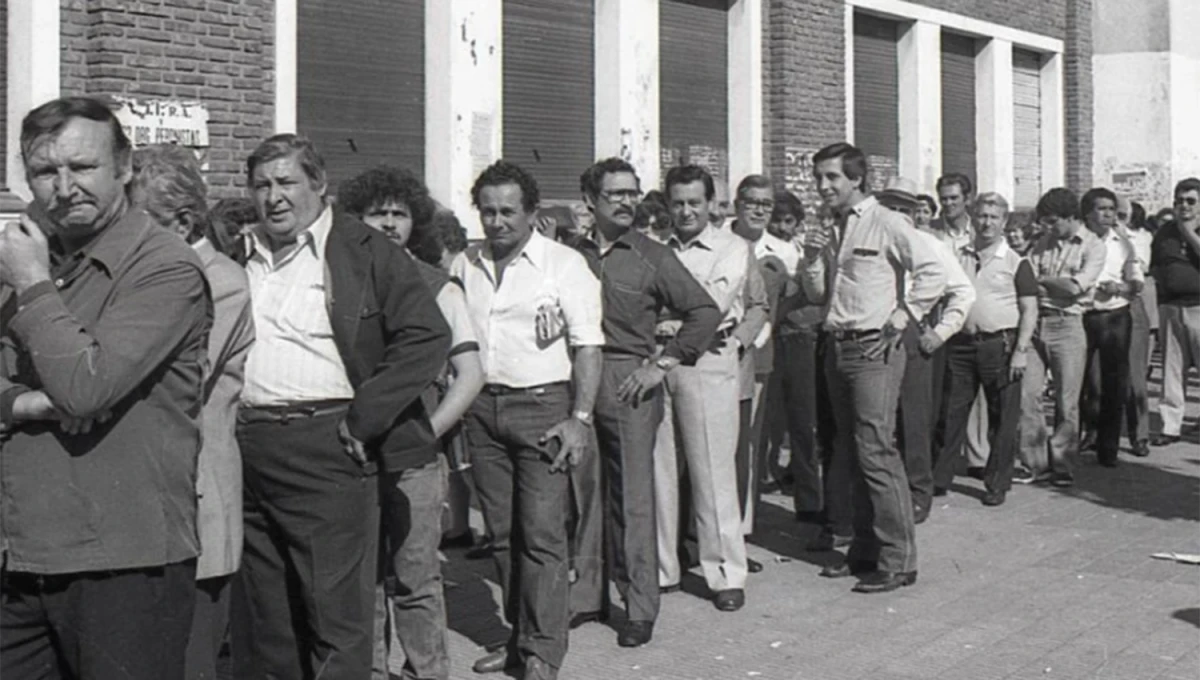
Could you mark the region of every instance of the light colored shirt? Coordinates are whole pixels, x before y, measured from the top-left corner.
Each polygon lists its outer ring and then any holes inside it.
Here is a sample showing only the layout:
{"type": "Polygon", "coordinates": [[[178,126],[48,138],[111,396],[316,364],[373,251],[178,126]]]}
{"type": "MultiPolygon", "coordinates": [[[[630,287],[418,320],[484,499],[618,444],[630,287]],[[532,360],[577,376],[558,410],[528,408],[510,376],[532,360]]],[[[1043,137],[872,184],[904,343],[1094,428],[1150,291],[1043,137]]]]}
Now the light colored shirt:
{"type": "Polygon", "coordinates": [[[784,240],[764,231],[759,239],[754,242],[754,254],[757,260],[761,260],[771,257],[776,257],[782,262],[789,277],[795,277],[802,254],[795,244],[784,240]]]}
{"type": "Polygon", "coordinates": [[[1108,294],[1099,289],[1099,284],[1106,282],[1127,283],[1137,282],[1144,283],[1144,274],[1134,245],[1119,228],[1111,228],[1103,237],[1098,237],[1104,243],[1105,249],[1104,265],[1097,281],[1097,287],[1094,292],[1091,309],[1098,311],[1109,311],[1127,307],[1136,295],[1130,294],[1108,294]]]}
{"type": "Polygon", "coordinates": [[[970,278],[966,274],[955,252],[935,234],[922,230],[917,230],[918,235],[937,256],[946,273],[945,293],[934,308],[932,329],[944,342],[960,331],[976,299],[976,294],[970,278]]]}
{"type": "Polygon", "coordinates": [[[958,253],[962,248],[972,244],[974,237],[975,228],[972,220],[968,215],[965,229],[955,229],[943,218],[935,218],[929,226],[929,231],[950,249],[952,253],[958,253]]]}
{"type": "MultiPolygon", "coordinates": [[[[851,209],[845,220],[845,227],[841,235],[830,240],[819,255],[806,263],[800,278],[810,299],[825,301],[825,329],[830,330],[877,330],[883,328],[897,309],[905,308],[913,318],[923,319],[945,292],[947,275],[942,259],[929,247],[907,217],[883,207],[872,197],[868,197],[851,209]]],[[[898,319],[899,326],[907,322],[898,319]]]]}
{"type": "Polygon", "coordinates": [[[486,383],[521,388],[571,380],[572,366],[568,347],[603,346],[601,285],[580,253],[534,232],[520,252],[505,268],[498,283],[495,260],[486,244],[471,246],[466,257],[453,260],[450,273],[463,283],[468,308],[478,330],[486,383]]]}
{"type": "Polygon", "coordinates": [[[674,250],[685,267],[713,298],[723,315],[722,328],[734,326],[743,318],[745,308],[743,290],[748,274],[751,255],[748,242],[728,229],[715,229],[710,225],[685,244],[674,233],[668,240],[668,246],[674,250]]]}
{"type": "Polygon", "coordinates": [[[1125,229],[1125,234],[1133,244],[1143,274],[1148,274],[1150,265],[1152,244],[1154,234],[1145,229],[1125,229]]]}
{"type": "Polygon", "coordinates": [[[963,331],[970,333],[989,333],[1017,328],[1020,320],[1019,297],[1037,297],[1037,282],[1029,263],[1010,247],[1005,239],[1001,238],[995,245],[978,252],[972,243],[959,250],[961,267],[970,279],[975,289],[976,299],[963,326],[963,331]]]}
{"type": "Polygon", "coordinates": [[[1081,224],[1075,234],[1062,240],[1052,231],[1047,232],[1034,243],[1027,256],[1039,281],[1056,278],[1068,278],[1075,282],[1082,292],[1071,299],[1039,294],[1039,308],[1058,311],[1079,316],[1091,303],[1092,294],[1106,258],[1106,249],[1102,241],[1081,224]]]}
{"type": "Polygon", "coordinates": [[[450,329],[451,335],[451,348],[449,352],[450,356],[472,351],[479,351],[478,333],[467,305],[464,291],[460,282],[450,281],[445,284],[437,294],[435,300],[450,329]]]}
{"type": "Polygon", "coordinates": [[[277,260],[260,231],[252,232],[253,251],[246,265],[253,307],[256,341],[247,358],[241,403],[251,406],[278,406],[300,402],[354,398],[354,392],[335,342],[329,315],[329,283],[326,276],[325,249],[333,222],[332,209],[327,207],[312,225],[297,237],[298,245],[277,260]]]}

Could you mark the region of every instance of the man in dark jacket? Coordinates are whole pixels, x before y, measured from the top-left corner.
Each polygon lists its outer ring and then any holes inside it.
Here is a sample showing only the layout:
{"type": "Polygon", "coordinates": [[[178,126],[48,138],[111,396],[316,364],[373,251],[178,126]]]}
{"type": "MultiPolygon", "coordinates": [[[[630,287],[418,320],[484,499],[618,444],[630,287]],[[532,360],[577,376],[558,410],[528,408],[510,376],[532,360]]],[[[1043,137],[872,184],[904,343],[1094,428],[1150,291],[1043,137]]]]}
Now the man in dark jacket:
{"type": "Polygon", "coordinates": [[[312,144],[303,137],[283,133],[263,141],[247,161],[249,185],[263,222],[252,234],[253,248],[247,266],[259,338],[248,359],[237,433],[245,468],[245,547],[242,572],[249,601],[252,646],[257,668],[243,670],[238,677],[367,679],[371,673],[375,575],[379,529],[377,467],[403,469],[436,462],[436,441],[420,396],[433,383],[446,360],[451,335],[433,297],[410,257],[382,234],[326,204],[324,164],[312,144]]]}

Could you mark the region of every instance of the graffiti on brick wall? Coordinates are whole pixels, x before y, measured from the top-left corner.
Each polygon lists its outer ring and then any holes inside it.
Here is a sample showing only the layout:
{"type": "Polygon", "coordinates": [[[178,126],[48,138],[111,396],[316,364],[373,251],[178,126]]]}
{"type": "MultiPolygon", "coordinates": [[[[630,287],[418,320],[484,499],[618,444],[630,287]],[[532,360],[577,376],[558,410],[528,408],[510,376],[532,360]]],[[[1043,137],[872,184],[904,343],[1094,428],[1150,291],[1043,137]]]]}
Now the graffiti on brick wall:
{"type": "Polygon", "coordinates": [[[710,172],[716,182],[728,182],[728,154],[726,149],[705,145],[689,145],[685,146],[662,146],[660,153],[660,162],[661,173],[664,179],[669,168],[691,164],[699,166],[710,172]]]}
{"type": "Polygon", "coordinates": [[[1102,172],[1097,175],[1097,179],[1107,182],[1109,187],[1117,194],[1142,204],[1152,214],[1158,207],[1169,206],[1172,201],[1171,173],[1167,163],[1122,163],[1111,157],[1103,165],[1102,172]]]}
{"type": "Polygon", "coordinates": [[[870,171],[868,178],[868,189],[876,192],[884,189],[888,181],[899,175],[898,160],[892,157],[873,154],[868,154],[868,161],[870,171]]]}
{"type": "Polygon", "coordinates": [[[785,148],[784,163],[783,184],[785,189],[798,197],[805,206],[806,222],[815,223],[815,216],[820,205],[821,200],[816,188],[813,173],[812,156],[817,150],[790,146],[785,148]]]}

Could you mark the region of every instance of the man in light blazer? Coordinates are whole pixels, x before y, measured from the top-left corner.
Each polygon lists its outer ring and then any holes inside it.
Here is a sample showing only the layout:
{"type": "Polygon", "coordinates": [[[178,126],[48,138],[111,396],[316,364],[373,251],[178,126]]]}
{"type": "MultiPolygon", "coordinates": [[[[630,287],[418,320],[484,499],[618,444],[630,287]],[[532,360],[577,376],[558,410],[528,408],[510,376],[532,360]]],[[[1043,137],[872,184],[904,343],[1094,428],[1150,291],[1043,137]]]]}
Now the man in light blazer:
{"type": "Polygon", "coordinates": [[[197,480],[198,509],[197,522],[201,548],[196,575],[196,601],[186,660],[187,679],[215,678],[218,653],[229,629],[230,582],[240,565],[243,537],[242,512],[242,461],[234,431],[246,357],[255,338],[247,274],[241,266],[219,252],[209,237],[206,188],[197,161],[190,150],[174,145],[156,145],[136,150],[133,160],[135,174],[130,190],[132,201],[168,230],[176,232],[191,244],[201,261],[214,303],[214,318],[209,337],[208,364],[203,383],[202,448],[199,456],[197,480]]]}

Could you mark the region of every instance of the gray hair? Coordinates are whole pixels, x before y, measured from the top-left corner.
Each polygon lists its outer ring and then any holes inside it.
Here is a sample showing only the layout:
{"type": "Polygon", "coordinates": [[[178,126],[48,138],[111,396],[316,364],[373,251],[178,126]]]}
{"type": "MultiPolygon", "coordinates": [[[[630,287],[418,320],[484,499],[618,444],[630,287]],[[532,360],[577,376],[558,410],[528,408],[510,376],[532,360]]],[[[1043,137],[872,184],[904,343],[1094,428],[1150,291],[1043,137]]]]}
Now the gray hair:
{"type": "Polygon", "coordinates": [[[985,192],[978,195],[975,201],[975,211],[977,212],[984,206],[990,205],[999,207],[1006,216],[1009,212],[1009,205],[1006,199],[998,192],[985,192]]]}
{"type": "Polygon", "coordinates": [[[158,144],[136,149],[133,154],[134,176],[130,190],[138,193],[142,200],[142,207],[159,222],[168,222],[185,210],[193,215],[192,232],[186,236],[190,243],[205,234],[208,224],[207,187],[202,176],[199,163],[192,150],[172,144],[158,144]]]}
{"type": "Polygon", "coordinates": [[[253,177],[255,169],[260,165],[282,158],[297,155],[301,168],[314,188],[326,185],[325,164],[312,141],[304,136],[291,133],[280,133],[263,140],[254,150],[246,161],[247,185],[253,192],[253,177]]]}

